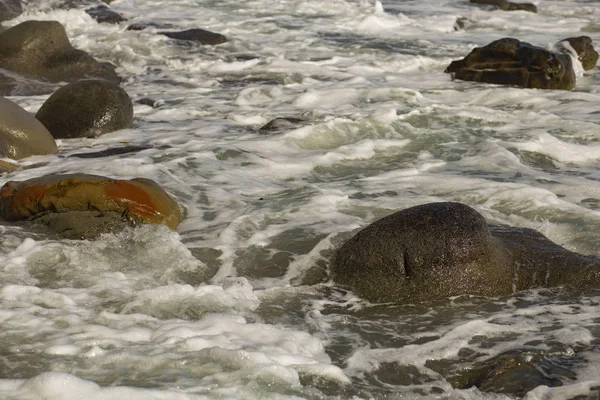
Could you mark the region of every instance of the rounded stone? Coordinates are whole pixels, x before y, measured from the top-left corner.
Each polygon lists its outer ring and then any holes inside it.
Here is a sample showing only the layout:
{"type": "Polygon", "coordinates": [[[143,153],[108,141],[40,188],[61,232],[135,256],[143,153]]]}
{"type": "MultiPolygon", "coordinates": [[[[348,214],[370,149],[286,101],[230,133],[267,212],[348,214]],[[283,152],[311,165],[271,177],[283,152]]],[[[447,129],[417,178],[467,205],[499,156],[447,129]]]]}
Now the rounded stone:
{"type": "Polygon", "coordinates": [[[7,99],[0,97],[0,155],[13,159],[19,159],[34,155],[55,154],[58,150],[54,139],[48,130],[32,115],[18,105],[7,99]]]}
{"type": "Polygon", "coordinates": [[[105,64],[98,62],[88,54],[71,46],[64,27],[57,21],[25,21],[0,33],[0,68],[11,71],[28,78],[45,80],[51,82],[69,82],[84,78],[101,78],[117,83],[119,79],[114,70],[105,64]]]}
{"type": "MultiPolygon", "coordinates": [[[[182,219],[182,215],[179,205],[160,186],[150,179],[138,178],[130,180],[118,180],[100,176],[80,174],[69,174],[65,175],[49,175],[24,181],[9,181],[0,190],[0,216],[7,221],[32,220],[46,216],[51,213],[60,215],[76,211],[95,213],[110,213],[120,215],[123,220],[132,223],[146,223],[163,224],[174,230],[182,219]]],[[[76,218],[71,223],[87,224],[94,219],[76,218]]]]}
{"type": "Polygon", "coordinates": [[[75,138],[86,137],[91,138],[115,131],[130,128],[133,123],[133,107],[132,102],[127,93],[120,87],[108,81],[102,80],[81,80],[67,85],[59,89],[49,97],[39,110],[36,117],[50,132],[56,138],[75,138]]]}

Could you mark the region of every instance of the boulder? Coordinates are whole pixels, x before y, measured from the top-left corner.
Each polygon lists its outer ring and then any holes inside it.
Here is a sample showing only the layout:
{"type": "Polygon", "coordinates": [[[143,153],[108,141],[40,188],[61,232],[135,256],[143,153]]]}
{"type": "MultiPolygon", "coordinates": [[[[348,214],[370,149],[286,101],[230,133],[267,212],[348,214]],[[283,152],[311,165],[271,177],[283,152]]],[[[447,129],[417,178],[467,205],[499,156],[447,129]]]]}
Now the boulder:
{"type": "Polygon", "coordinates": [[[338,283],[349,286],[359,295],[369,300],[379,302],[415,302],[467,294],[490,296],[508,295],[517,291],[534,288],[566,285],[576,288],[600,287],[600,259],[571,252],[555,244],[537,231],[500,226],[488,227],[484,217],[467,205],[449,202],[425,204],[394,213],[375,222],[360,231],[338,250],[332,266],[332,278],[338,283]]]}
{"type": "Polygon", "coordinates": [[[128,20],[120,14],[112,10],[105,5],[99,5],[85,10],[85,12],[93,18],[100,23],[106,23],[115,24],[128,20]]]}
{"type": "Polygon", "coordinates": [[[81,80],[62,87],[52,94],[37,112],[36,117],[50,132],[56,138],[64,138],[97,137],[103,134],[132,127],[133,121],[133,103],[125,91],[114,83],[103,80],[81,80]]]}
{"type": "Polygon", "coordinates": [[[24,77],[51,82],[70,82],[84,78],[102,78],[118,84],[119,79],[114,70],[106,64],[100,63],[86,53],[71,46],[63,26],[55,21],[26,21],[0,33],[0,68],[14,72],[24,77]]]}
{"type": "Polygon", "coordinates": [[[197,28],[183,31],[177,31],[159,32],[168,37],[173,39],[190,41],[197,42],[202,44],[211,45],[216,45],[227,42],[227,38],[223,35],[205,30],[197,28]]]}
{"type": "Polygon", "coordinates": [[[498,84],[521,86],[527,88],[571,90],[575,85],[576,80],[571,58],[568,54],[552,52],[543,48],[526,43],[513,38],[504,38],[494,41],[486,46],[473,49],[464,59],[452,62],[445,71],[457,79],[498,84]]]}
{"type": "Polygon", "coordinates": [[[587,36],[580,36],[578,37],[571,37],[558,42],[555,46],[556,51],[572,54],[573,56],[577,57],[581,63],[584,70],[590,70],[596,67],[599,56],[598,52],[594,49],[591,38],[587,36]],[[573,50],[575,54],[573,54],[573,50]]]}
{"type": "Polygon", "coordinates": [[[16,104],[4,98],[0,97],[0,156],[15,159],[19,159],[33,155],[55,154],[58,150],[55,141],[49,131],[32,115],[16,104]]]}
{"type": "Polygon", "coordinates": [[[511,2],[504,0],[470,0],[471,3],[489,5],[495,6],[502,10],[507,11],[513,11],[520,10],[532,12],[537,13],[537,8],[534,4],[530,3],[517,3],[511,2]]]}
{"type": "Polygon", "coordinates": [[[0,0],[0,22],[12,19],[20,15],[23,11],[22,5],[20,0],[0,0]]]}
{"type": "Polygon", "coordinates": [[[60,233],[66,232],[68,236],[93,237],[101,233],[110,232],[129,224],[145,223],[162,224],[174,230],[182,219],[181,211],[177,203],[161,188],[153,180],[138,178],[130,180],[117,180],[100,176],[80,174],[49,175],[24,181],[9,181],[0,190],[0,217],[8,221],[37,221],[60,233]]]}

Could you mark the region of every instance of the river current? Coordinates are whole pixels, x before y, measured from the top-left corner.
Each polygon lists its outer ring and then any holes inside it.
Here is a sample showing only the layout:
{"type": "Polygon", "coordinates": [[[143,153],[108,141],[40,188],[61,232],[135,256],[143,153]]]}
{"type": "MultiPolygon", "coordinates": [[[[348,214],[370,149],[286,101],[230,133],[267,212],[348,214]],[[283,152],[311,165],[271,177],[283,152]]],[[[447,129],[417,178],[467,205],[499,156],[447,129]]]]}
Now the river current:
{"type": "MultiPolygon", "coordinates": [[[[537,229],[566,249],[600,256],[600,75],[597,69],[579,73],[574,91],[547,91],[455,81],[443,71],[450,62],[498,38],[512,37],[547,48],[567,37],[587,35],[600,47],[600,5],[594,0],[536,1],[539,13],[501,11],[460,0],[403,1],[297,0],[116,0],[109,6],[130,20],[116,25],[98,23],[83,11],[89,6],[42,0],[29,2],[25,14],[2,24],[8,27],[29,19],[57,20],[65,26],[72,45],[115,65],[134,104],[134,127],[92,139],[60,139],[58,155],[30,157],[17,163],[23,168],[0,177],[0,184],[52,173],[90,173],[124,179],[143,177],[157,181],[185,208],[186,217],[176,233],[160,226],[146,226],[90,241],[63,240],[13,225],[0,226],[0,399],[166,399],[598,399],[600,395],[600,290],[583,293],[557,288],[532,290],[501,298],[460,297],[417,304],[370,304],[328,280],[333,251],[358,229],[397,210],[434,201],[460,201],[477,209],[490,222],[537,229]],[[229,41],[215,47],[171,40],[157,31],[202,28],[226,35],[229,41]],[[274,132],[259,131],[260,127],[278,116],[302,120],[274,132]],[[104,157],[85,157],[81,154],[134,145],[136,151],[104,157]],[[132,23],[153,23],[144,31],[125,30],[132,23]]],[[[9,97],[34,114],[49,95],[9,97]]]]}

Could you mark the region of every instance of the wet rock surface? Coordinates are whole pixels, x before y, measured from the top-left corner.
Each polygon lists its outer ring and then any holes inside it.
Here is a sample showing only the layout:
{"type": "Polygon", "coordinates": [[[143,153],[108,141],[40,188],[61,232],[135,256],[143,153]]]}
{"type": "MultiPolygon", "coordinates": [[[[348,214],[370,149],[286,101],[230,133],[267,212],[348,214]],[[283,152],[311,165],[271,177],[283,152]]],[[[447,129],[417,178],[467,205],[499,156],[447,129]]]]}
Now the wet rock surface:
{"type": "Polygon", "coordinates": [[[592,70],[596,65],[599,57],[598,53],[593,46],[592,39],[587,36],[581,36],[577,37],[571,37],[557,43],[555,47],[558,52],[571,53],[570,49],[574,50],[576,54],[572,54],[577,57],[582,64],[583,70],[592,70]],[[568,44],[572,49],[567,48],[566,44],[568,44]]]}
{"type": "MultiPolygon", "coordinates": [[[[51,82],[70,82],[85,78],[101,78],[118,84],[119,79],[113,68],[97,61],[88,54],[71,46],[63,26],[55,21],[25,21],[0,33],[0,67],[24,77],[51,82]]],[[[22,93],[30,95],[39,93],[22,93]]],[[[0,94],[11,94],[5,92],[0,94]]]]}
{"type": "Polygon", "coordinates": [[[55,138],[62,138],[97,137],[104,134],[122,129],[130,128],[133,123],[133,106],[131,100],[125,91],[114,83],[103,80],[82,80],[68,84],[51,95],[36,114],[36,118],[43,123],[55,138]]]}
{"type": "Polygon", "coordinates": [[[495,41],[483,47],[476,48],[462,60],[453,61],[444,72],[452,74],[455,79],[525,87],[526,88],[571,90],[575,86],[576,80],[571,59],[568,54],[552,52],[543,48],[526,43],[513,38],[504,38],[495,41]]]}
{"type": "Polygon", "coordinates": [[[337,282],[349,286],[359,295],[371,301],[415,302],[466,294],[489,296],[509,295],[517,291],[533,288],[566,285],[581,288],[600,286],[600,259],[571,252],[555,244],[535,230],[496,226],[489,228],[484,218],[472,208],[460,203],[431,203],[410,208],[380,219],[360,231],[339,249],[332,266],[333,279],[337,282]]]}
{"type": "Polygon", "coordinates": [[[168,37],[173,39],[197,42],[202,44],[209,45],[216,45],[221,44],[227,42],[227,38],[223,35],[205,30],[203,29],[195,28],[182,31],[175,31],[159,32],[168,37]]]}
{"type": "Polygon", "coordinates": [[[32,115],[15,103],[0,96],[0,156],[7,157],[13,159],[19,159],[34,155],[55,154],[58,150],[55,141],[49,131],[32,115]]]}
{"type": "Polygon", "coordinates": [[[127,21],[127,19],[120,14],[112,10],[108,7],[104,5],[99,5],[86,10],[84,11],[98,22],[101,23],[117,24],[121,22],[127,21]]]}
{"type": "Polygon", "coordinates": [[[161,188],[152,180],[140,178],[129,180],[117,180],[101,176],[78,174],[50,175],[23,181],[9,181],[0,190],[0,217],[8,221],[35,221],[52,229],[58,233],[65,233],[70,237],[92,237],[107,231],[112,231],[127,225],[143,223],[163,224],[174,230],[182,219],[182,214],[178,204],[161,188]]]}

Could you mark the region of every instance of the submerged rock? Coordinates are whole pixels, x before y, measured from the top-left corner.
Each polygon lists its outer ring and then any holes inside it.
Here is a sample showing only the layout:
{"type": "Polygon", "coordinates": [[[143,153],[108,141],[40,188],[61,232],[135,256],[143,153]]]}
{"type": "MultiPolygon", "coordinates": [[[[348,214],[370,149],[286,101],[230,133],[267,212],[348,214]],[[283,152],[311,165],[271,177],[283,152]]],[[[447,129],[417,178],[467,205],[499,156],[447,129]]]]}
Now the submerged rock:
{"type": "Polygon", "coordinates": [[[97,137],[103,134],[132,127],[133,121],[133,103],[125,91],[114,83],[103,80],[81,80],[69,84],[59,89],[49,97],[36,114],[36,118],[43,123],[55,138],[97,137]]]}
{"type": "Polygon", "coordinates": [[[128,20],[120,14],[112,10],[105,5],[99,5],[88,9],[84,11],[93,18],[100,23],[106,23],[115,24],[128,20]]]}
{"type": "Polygon", "coordinates": [[[578,288],[600,287],[600,259],[571,252],[555,244],[540,233],[530,229],[488,226],[485,220],[478,212],[464,204],[448,202],[427,204],[410,208],[380,219],[360,231],[339,249],[333,263],[332,272],[334,281],[349,286],[359,295],[369,300],[379,302],[415,302],[466,294],[489,296],[508,295],[525,289],[566,285],[578,288]]]}
{"type": "Polygon", "coordinates": [[[552,52],[543,48],[526,43],[513,38],[504,38],[495,41],[483,47],[476,48],[462,60],[453,61],[444,72],[450,73],[457,79],[498,84],[521,86],[527,88],[571,90],[575,86],[576,80],[571,58],[568,54],[552,52]]]}
{"type": "Polygon", "coordinates": [[[512,350],[496,356],[490,359],[476,364],[459,374],[448,379],[454,388],[467,389],[474,386],[483,392],[506,393],[520,398],[530,391],[539,386],[557,387],[563,385],[562,379],[571,380],[575,379],[575,374],[566,368],[562,367],[542,351],[534,350],[512,350]]]}
{"type": "Polygon", "coordinates": [[[55,141],[49,131],[32,115],[18,105],[4,98],[0,97],[0,156],[15,159],[19,159],[33,155],[55,154],[58,150],[55,141]]]}
{"type": "Polygon", "coordinates": [[[537,13],[537,8],[534,4],[530,3],[517,3],[511,2],[504,0],[470,0],[471,3],[488,5],[492,5],[497,7],[502,10],[507,11],[512,11],[521,10],[530,12],[537,13]]]}
{"type": "Polygon", "coordinates": [[[554,48],[558,51],[571,54],[571,48],[577,54],[572,54],[572,55],[577,57],[581,63],[584,70],[589,70],[594,69],[600,56],[593,46],[591,37],[585,36],[580,36],[578,37],[573,37],[567,38],[557,43],[554,48]]]}
{"type": "Polygon", "coordinates": [[[14,72],[24,77],[53,82],[70,82],[88,77],[101,78],[117,83],[119,79],[114,70],[105,64],[99,62],[86,53],[71,46],[63,26],[55,21],[26,21],[0,33],[0,68],[14,72]]]}
{"type": "Polygon", "coordinates": [[[258,132],[261,134],[267,134],[296,128],[300,124],[307,122],[303,119],[292,117],[279,117],[270,121],[266,124],[259,128],[258,132]]]}
{"type": "Polygon", "coordinates": [[[198,42],[202,44],[211,45],[216,45],[221,44],[227,42],[227,38],[223,35],[205,30],[203,29],[196,28],[183,31],[159,32],[168,37],[173,39],[191,41],[198,42]]]}
{"type": "Polygon", "coordinates": [[[93,237],[99,234],[121,228],[127,224],[146,223],[163,224],[174,230],[183,218],[178,204],[161,188],[153,180],[140,178],[129,180],[117,180],[100,176],[80,174],[49,175],[24,181],[9,181],[0,190],[0,217],[8,221],[29,220],[44,224],[58,233],[77,232],[78,237],[93,237]]]}

